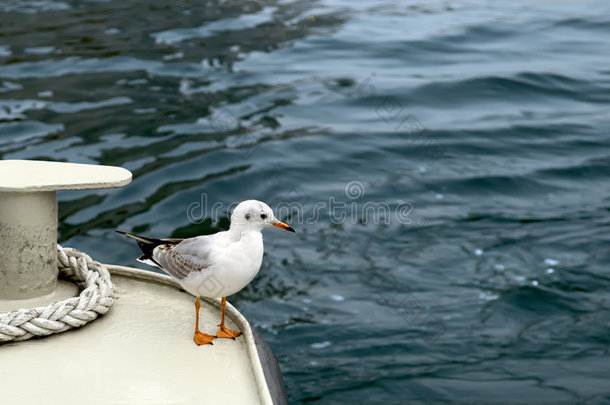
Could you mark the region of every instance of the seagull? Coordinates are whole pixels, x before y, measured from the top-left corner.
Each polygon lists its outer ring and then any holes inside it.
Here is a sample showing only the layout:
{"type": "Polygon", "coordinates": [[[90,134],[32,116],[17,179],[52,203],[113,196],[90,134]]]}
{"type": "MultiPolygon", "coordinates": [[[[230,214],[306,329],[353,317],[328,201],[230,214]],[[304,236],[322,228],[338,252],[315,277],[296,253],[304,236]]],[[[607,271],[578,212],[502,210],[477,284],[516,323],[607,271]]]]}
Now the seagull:
{"type": "Polygon", "coordinates": [[[227,338],[234,339],[242,334],[224,326],[226,297],[236,293],[250,283],[260,270],[264,250],[261,230],[272,226],[295,232],[293,228],[277,219],[268,205],[258,200],[248,200],[240,203],[233,211],[229,230],[185,239],[168,238],[160,239],[147,237],[116,230],[120,234],[135,239],[142,252],[137,261],[161,268],[179,283],[183,289],[195,296],[196,318],[194,340],[197,345],[212,344],[213,338],[227,338]],[[221,322],[216,336],[202,333],[199,329],[200,297],[221,298],[221,322]]]}

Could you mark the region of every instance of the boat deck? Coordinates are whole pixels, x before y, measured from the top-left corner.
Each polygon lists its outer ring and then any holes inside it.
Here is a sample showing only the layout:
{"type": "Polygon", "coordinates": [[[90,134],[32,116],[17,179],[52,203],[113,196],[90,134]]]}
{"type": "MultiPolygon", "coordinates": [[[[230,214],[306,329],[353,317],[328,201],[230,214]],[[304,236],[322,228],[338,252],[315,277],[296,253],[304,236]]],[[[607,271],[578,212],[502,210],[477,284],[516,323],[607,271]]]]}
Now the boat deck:
{"type": "MultiPolygon", "coordinates": [[[[224,403],[247,404],[272,404],[273,402],[257,350],[252,330],[243,316],[228,303],[227,308],[227,327],[244,332],[235,341],[228,339],[215,339],[213,345],[197,346],[193,343],[194,321],[194,298],[176,287],[175,283],[168,277],[145,271],[117,266],[109,266],[115,286],[116,301],[107,314],[84,327],[44,338],[0,345],[0,374],[3,402],[10,403],[81,404],[215,404],[224,403]]],[[[215,334],[220,320],[219,303],[214,300],[203,300],[200,315],[200,328],[204,333],[215,334]]],[[[63,289],[74,287],[68,284],[63,289]]]]}

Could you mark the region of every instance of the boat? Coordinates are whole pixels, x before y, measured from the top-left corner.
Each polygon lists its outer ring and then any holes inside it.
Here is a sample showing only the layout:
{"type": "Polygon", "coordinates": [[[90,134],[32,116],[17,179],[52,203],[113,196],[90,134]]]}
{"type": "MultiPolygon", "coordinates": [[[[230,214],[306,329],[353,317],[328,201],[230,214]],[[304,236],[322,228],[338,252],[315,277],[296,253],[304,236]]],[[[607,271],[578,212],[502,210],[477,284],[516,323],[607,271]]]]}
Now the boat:
{"type": "MultiPolygon", "coordinates": [[[[131,181],[131,173],[124,168],[57,162],[0,160],[0,355],[0,375],[3,403],[39,404],[148,404],[152,403],[193,404],[221,403],[281,405],[287,402],[280,370],[273,352],[244,316],[229,303],[226,308],[227,326],[243,333],[236,340],[216,339],[212,345],[198,346],[193,342],[194,298],[186,292],[169,276],[130,267],[95,262],[95,252],[81,252],[57,245],[57,191],[123,187],[131,181]]],[[[202,298],[199,326],[210,333],[216,329],[219,319],[220,300],[202,298]]]]}

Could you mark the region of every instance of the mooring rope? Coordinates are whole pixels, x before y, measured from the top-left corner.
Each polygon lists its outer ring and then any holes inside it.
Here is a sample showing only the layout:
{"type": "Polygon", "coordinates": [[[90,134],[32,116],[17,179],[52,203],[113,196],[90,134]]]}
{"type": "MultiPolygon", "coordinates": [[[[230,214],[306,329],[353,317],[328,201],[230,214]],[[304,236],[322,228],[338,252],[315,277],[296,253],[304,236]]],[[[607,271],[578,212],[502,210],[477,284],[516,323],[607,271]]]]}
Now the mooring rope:
{"type": "Polygon", "coordinates": [[[72,328],[80,327],[106,313],[114,301],[114,286],[111,281],[110,274],[106,267],[90,258],[87,254],[72,248],[63,248],[57,244],[58,266],[60,275],[76,282],[83,288],[79,296],[56,302],[44,307],[14,310],[6,313],[0,313],[0,344],[12,341],[21,341],[40,336],[44,336],[65,331],[72,328]]]}

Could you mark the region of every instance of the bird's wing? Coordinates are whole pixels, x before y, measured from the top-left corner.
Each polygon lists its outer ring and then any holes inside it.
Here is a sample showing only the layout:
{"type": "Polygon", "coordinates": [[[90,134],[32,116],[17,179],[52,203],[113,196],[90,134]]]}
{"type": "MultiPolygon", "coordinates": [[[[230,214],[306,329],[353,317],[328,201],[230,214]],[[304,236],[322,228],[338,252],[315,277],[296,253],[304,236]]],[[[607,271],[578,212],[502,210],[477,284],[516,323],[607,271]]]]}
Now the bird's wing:
{"type": "Polygon", "coordinates": [[[212,249],[214,238],[207,236],[200,236],[198,237],[186,239],[177,244],[163,244],[155,247],[152,256],[155,262],[159,264],[161,268],[171,275],[179,280],[186,278],[190,273],[203,271],[211,266],[211,262],[210,253],[212,249]]]}

